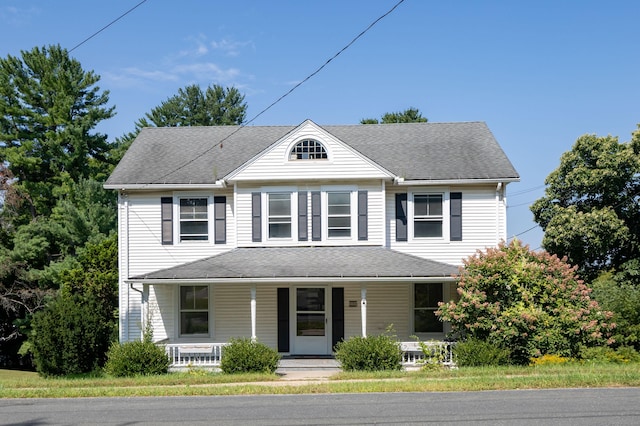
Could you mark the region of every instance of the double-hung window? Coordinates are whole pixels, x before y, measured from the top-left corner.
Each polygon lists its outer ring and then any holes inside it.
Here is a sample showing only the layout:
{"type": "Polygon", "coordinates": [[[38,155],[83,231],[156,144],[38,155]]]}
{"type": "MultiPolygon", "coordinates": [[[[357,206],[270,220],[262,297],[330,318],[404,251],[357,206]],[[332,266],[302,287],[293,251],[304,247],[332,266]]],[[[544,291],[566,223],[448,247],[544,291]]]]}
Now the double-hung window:
{"type": "Polygon", "coordinates": [[[181,336],[198,335],[209,335],[209,287],[206,285],[189,285],[180,287],[180,300],[179,304],[180,310],[179,319],[180,323],[179,327],[181,336]]]}
{"type": "Polygon", "coordinates": [[[329,238],[347,238],[351,237],[351,192],[343,191],[338,192],[327,192],[327,230],[329,238]]]}
{"type": "Polygon", "coordinates": [[[203,197],[201,198],[180,198],[179,203],[179,229],[180,241],[207,241],[209,232],[208,211],[208,198],[203,197]]]}
{"type": "Polygon", "coordinates": [[[438,237],[443,237],[443,194],[414,194],[413,199],[414,238],[418,238],[425,237],[429,238],[438,237]]]}
{"type": "Polygon", "coordinates": [[[291,238],[292,230],[292,226],[291,193],[268,193],[268,226],[269,238],[291,238]]]}
{"type": "Polygon", "coordinates": [[[443,301],[443,283],[416,283],[414,286],[414,332],[417,333],[443,332],[443,323],[436,317],[435,313],[438,308],[438,303],[443,301]]]}

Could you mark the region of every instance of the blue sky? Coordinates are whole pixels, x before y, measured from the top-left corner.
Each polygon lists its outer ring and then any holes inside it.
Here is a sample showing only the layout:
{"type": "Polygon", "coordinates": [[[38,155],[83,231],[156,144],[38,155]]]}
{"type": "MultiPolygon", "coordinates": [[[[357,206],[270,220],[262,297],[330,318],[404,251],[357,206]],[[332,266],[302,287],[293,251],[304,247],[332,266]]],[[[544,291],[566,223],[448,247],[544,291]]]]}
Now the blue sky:
{"type": "MultiPolygon", "coordinates": [[[[558,166],[561,154],[569,150],[580,134],[615,135],[627,142],[640,119],[640,32],[638,28],[640,2],[573,0],[503,1],[460,0],[456,1],[406,0],[320,72],[254,121],[255,125],[296,125],[308,118],[319,124],[357,124],[360,120],[416,106],[431,122],[485,121],[521,175],[521,182],[509,185],[508,235],[515,235],[535,249],[539,247],[543,233],[535,227],[528,206],[543,194],[545,177],[558,166]]],[[[70,53],[87,69],[101,75],[100,88],[110,91],[110,104],[116,107],[117,116],[98,126],[111,140],[133,129],[133,122],[188,84],[235,86],[245,95],[251,119],[327,61],[370,24],[394,6],[399,0],[249,1],[148,0],[126,16],[70,53]]],[[[0,5],[0,56],[20,56],[20,51],[55,44],[71,49],[141,1],[137,0],[88,1],[84,0],[1,0],[0,5]]]]}

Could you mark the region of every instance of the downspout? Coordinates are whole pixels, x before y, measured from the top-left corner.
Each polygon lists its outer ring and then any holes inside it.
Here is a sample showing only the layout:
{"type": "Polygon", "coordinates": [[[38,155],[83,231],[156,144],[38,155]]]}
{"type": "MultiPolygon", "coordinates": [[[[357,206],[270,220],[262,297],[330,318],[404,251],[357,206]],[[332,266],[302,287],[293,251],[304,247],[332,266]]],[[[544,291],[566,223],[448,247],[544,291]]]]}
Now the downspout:
{"type": "MultiPolygon", "coordinates": [[[[496,245],[500,244],[502,234],[501,229],[501,194],[503,183],[499,182],[496,188],[496,245]]],[[[506,221],[506,216],[505,219],[506,221]]]]}

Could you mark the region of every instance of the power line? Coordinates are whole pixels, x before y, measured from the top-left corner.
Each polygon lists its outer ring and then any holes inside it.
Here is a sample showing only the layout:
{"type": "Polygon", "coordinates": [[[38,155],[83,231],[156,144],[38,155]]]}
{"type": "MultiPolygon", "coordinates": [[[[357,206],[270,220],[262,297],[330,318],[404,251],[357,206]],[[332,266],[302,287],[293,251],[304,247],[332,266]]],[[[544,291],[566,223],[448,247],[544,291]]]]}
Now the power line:
{"type": "Polygon", "coordinates": [[[245,127],[254,121],[263,114],[281,101],[299,87],[317,74],[338,56],[346,50],[380,21],[393,12],[405,0],[399,0],[394,6],[374,21],[354,38],[346,45],[314,71],[288,91],[277,99],[246,122],[241,124],[237,129],[198,155],[189,160],[180,166],[156,179],[156,182],[161,181],[168,176],[186,167],[198,159],[199,157],[208,153],[218,146],[222,146],[223,143],[245,127]]]}
{"type": "Polygon", "coordinates": [[[531,188],[525,189],[511,193],[508,194],[510,197],[517,196],[527,193],[532,192],[545,187],[545,185],[541,185],[531,188]]]}
{"type": "Polygon", "coordinates": [[[508,239],[512,239],[522,235],[531,231],[534,229],[538,228],[540,226],[537,224],[528,229],[512,236],[508,239]]]}
{"type": "Polygon", "coordinates": [[[69,50],[69,54],[70,53],[91,39],[112,25],[127,15],[147,1],[148,0],[142,0],[142,1],[109,23],[85,39],[69,50]]]}

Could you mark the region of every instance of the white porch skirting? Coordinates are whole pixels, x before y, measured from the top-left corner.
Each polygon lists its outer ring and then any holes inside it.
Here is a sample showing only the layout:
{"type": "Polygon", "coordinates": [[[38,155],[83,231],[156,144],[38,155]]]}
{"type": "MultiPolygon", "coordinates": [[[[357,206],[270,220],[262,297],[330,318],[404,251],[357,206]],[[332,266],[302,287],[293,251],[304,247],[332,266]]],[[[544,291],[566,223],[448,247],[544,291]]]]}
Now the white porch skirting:
{"type": "MultiPolygon", "coordinates": [[[[191,368],[219,369],[224,347],[228,343],[215,343],[203,344],[185,343],[183,344],[165,344],[165,350],[171,362],[170,366],[170,370],[179,370],[191,368]]],[[[426,362],[438,363],[448,367],[455,367],[455,362],[453,354],[453,347],[454,343],[441,341],[431,341],[423,342],[427,349],[426,355],[418,342],[412,341],[410,342],[399,342],[403,353],[402,360],[402,364],[405,369],[418,369],[426,362]]]]}

